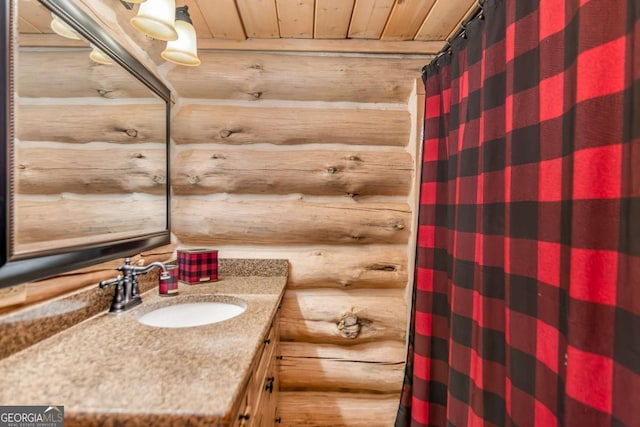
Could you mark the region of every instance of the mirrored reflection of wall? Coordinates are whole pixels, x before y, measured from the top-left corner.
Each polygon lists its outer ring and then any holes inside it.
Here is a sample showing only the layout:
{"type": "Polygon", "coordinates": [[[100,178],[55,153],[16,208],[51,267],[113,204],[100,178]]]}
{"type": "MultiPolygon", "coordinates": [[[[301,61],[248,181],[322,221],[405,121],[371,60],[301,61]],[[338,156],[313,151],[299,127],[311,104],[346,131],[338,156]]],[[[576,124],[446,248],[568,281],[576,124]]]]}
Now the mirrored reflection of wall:
{"type": "Polygon", "coordinates": [[[40,251],[103,242],[166,230],[166,104],[143,84],[118,65],[96,63],[89,58],[91,50],[87,42],[69,40],[52,33],[50,27],[51,13],[34,0],[19,0],[18,48],[14,64],[15,76],[14,108],[15,114],[13,150],[13,257],[40,251]]]}

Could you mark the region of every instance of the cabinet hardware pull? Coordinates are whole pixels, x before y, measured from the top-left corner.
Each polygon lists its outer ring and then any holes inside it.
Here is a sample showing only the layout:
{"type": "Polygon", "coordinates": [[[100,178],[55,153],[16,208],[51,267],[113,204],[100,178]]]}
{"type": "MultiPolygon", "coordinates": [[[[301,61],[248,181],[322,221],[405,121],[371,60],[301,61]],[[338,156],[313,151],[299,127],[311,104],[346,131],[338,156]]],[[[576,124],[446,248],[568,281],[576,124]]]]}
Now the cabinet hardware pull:
{"type": "Polygon", "coordinates": [[[271,377],[267,378],[267,383],[265,386],[265,390],[268,391],[270,392],[268,393],[273,393],[273,387],[275,379],[274,377],[271,377]]]}
{"type": "Polygon", "coordinates": [[[271,340],[269,339],[265,339],[264,342],[266,344],[270,344],[271,340]]]}
{"type": "Polygon", "coordinates": [[[279,425],[282,421],[281,417],[279,417],[274,420],[276,424],[277,422],[279,425]]]}
{"type": "Polygon", "coordinates": [[[250,414],[241,414],[240,416],[239,414],[239,419],[242,420],[249,420],[250,418],[250,414]]]}

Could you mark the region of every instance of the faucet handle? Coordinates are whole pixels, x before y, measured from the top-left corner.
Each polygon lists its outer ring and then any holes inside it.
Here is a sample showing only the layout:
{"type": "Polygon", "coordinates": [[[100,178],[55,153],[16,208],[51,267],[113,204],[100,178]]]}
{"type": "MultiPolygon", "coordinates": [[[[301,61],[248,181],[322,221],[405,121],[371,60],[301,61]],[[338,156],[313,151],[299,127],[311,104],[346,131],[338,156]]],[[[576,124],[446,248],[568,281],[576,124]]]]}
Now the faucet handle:
{"type": "Polygon", "coordinates": [[[121,284],[123,280],[123,276],[119,275],[113,279],[101,281],[99,284],[100,289],[101,288],[105,288],[112,285],[117,285],[121,284]]]}
{"type": "Polygon", "coordinates": [[[119,271],[125,271],[129,270],[131,266],[131,261],[128,257],[124,259],[124,265],[116,268],[119,271]]]}

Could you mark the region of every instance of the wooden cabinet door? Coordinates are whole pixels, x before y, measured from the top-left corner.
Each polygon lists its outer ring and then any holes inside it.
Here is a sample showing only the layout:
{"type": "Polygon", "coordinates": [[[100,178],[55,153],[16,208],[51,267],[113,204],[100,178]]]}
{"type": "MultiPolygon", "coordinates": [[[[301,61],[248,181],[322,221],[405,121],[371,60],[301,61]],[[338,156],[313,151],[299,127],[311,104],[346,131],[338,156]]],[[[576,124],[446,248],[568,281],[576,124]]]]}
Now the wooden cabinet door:
{"type": "Polygon", "coordinates": [[[279,388],[277,357],[277,350],[279,339],[276,316],[272,326],[264,340],[264,345],[259,351],[259,360],[253,364],[254,371],[247,387],[245,395],[237,416],[232,427],[274,427],[276,415],[277,396],[279,388]]]}

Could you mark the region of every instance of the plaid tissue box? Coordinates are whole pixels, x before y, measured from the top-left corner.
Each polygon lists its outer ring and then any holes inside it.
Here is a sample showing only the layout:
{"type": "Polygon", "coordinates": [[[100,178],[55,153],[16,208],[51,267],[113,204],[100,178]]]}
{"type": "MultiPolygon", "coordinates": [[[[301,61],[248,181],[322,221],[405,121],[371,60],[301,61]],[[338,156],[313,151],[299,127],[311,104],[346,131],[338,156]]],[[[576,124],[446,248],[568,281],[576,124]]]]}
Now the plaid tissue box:
{"type": "Polygon", "coordinates": [[[206,249],[186,249],[177,251],[178,275],[178,280],[190,284],[213,281],[217,281],[218,265],[218,251],[206,249]]]}

